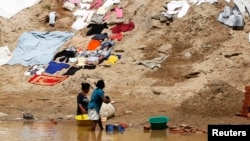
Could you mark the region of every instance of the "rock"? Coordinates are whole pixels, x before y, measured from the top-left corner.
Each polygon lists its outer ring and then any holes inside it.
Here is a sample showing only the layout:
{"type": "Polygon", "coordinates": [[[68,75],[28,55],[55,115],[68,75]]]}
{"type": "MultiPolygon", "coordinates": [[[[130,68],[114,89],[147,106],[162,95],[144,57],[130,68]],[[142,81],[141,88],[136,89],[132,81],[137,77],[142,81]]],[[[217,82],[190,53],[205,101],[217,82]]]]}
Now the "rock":
{"type": "Polygon", "coordinates": [[[162,53],[168,53],[168,50],[172,48],[172,45],[170,44],[164,44],[160,46],[157,50],[162,53]]]}
{"type": "Polygon", "coordinates": [[[8,114],[1,112],[0,111],[0,116],[4,116],[8,115],[8,114]]]}
{"type": "Polygon", "coordinates": [[[23,119],[25,119],[29,120],[34,119],[34,116],[32,114],[28,113],[23,113],[23,119]]]}
{"type": "Polygon", "coordinates": [[[158,95],[162,94],[163,93],[159,90],[154,88],[153,87],[151,91],[155,94],[158,95]]]}

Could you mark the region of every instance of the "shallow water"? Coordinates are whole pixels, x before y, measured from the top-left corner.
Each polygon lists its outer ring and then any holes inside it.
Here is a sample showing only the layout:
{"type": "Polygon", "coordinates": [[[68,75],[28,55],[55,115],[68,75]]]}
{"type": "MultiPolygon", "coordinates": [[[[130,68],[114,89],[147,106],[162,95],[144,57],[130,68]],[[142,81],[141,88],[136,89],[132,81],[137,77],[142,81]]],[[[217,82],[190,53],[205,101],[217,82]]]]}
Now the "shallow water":
{"type": "Polygon", "coordinates": [[[101,131],[97,130],[96,132],[89,131],[89,127],[83,126],[78,126],[73,122],[59,122],[55,124],[48,122],[23,122],[17,121],[19,122],[0,122],[0,141],[207,141],[207,134],[191,134],[185,135],[175,134],[171,134],[166,130],[154,130],[145,132],[143,129],[138,129],[127,127],[123,133],[116,132],[112,133],[108,133],[105,131],[101,131]]]}

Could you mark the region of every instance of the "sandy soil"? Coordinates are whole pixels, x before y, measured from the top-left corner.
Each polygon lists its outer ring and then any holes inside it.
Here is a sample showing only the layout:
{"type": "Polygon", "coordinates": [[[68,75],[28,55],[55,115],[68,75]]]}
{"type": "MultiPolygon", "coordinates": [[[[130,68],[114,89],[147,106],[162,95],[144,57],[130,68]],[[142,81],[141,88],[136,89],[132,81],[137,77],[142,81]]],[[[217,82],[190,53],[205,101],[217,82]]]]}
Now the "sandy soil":
{"type": "MultiPolygon", "coordinates": [[[[28,83],[29,76],[25,76],[24,73],[28,68],[20,65],[5,65],[0,67],[0,112],[9,114],[5,116],[0,116],[0,120],[16,120],[22,117],[22,112],[31,112],[37,120],[47,120],[52,118],[57,119],[62,116],[64,120],[69,115],[74,115],[76,110],[76,96],[80,89],[80,83],[86,80],[92,84],[99,78],[103,78],[106,82],[105,93],[111,97],[115,102],[113,105],[116,109],[115,117],[108,120],[107,123],[123,122],[132,125],[133,127],[140,128],[147,123],[147,119],[151,116],[165,115],[170,118],[169,125],[179,125],[183,123],[201,128],[206,128],[208,124],[220,124],[224,123],[241,124],[249,123],[248,118],[234,116],[236,113],[241,111],[243,96],[244,98],[245,86],[249,84],[250,76],[249,68],[250,56],[250,46],[248,40],[248,33],[250,29],[250,22],[249,17],[245,17],[245,26],[243,30],[234,30],[218,22],[216,19],[220,11],[224,9],[226,2],[222,0],[215,4],[204,3],[200,5],[192,5],[187,14],[182,18],[176,19],[168,25],[152,19],[151,17],[159,14],[160,11],[164,10],[163,5],[166,0],[123,0],[120,4],[126,11],[126,18],[132,20],[135,24],[135,29],[129,32],[124,33],[124,38],[120,41],[116,43],[115,49],[124,50],[124,52],[116,52],[123,57],[115,64],[110,67],[98,66],[93,70],[80,70],[74,75],[62,82],[54,86],[44,86],[28,83]],[[166,53],[169,56],[159,69],[149,69],[142,65],[135,64],[136,61],[155,58],[166,53]],[[242,53],[239,55],[228,58],[224,56],[233,53],[242,53]],[[196,77],[192,77],[191,73],[196,73],[196,77]]],[[[8,45],[12,52],[15,49],[18,39],[23,32],[36,30],[41,31],[51,31],[58,30],[75,32],[79,36],[84,37],[86,29],[75,31],[70,27],[75,20],[71,12],[62,9],[62,3],[58,0],[42,0],[42,2],[30,8],[24,10],[8,20],[4,19],[0,17],[1,35],[0,46],[8,45]],[[45,18],[51,9],[56,11],[59,17],[56,23],[55,27],[51,27],[45,22],[45,18]]],[[[77,44],[77,40],[73,38],[65,44],[62,48],[72,44],[77,44]]]]}

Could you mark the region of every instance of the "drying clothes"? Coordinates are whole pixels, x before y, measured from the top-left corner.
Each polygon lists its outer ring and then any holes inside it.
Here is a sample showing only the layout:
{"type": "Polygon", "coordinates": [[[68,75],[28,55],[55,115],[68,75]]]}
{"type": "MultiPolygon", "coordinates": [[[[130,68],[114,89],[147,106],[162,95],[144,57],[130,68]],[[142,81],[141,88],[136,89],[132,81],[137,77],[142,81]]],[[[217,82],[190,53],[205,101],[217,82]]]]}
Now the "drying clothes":
{"type": "Polygon", "coordinates": [[[80,0],[65,0],[73,4],[78,5],[80,4],[80,0]]]}
{"type": "Polygon", "coordinates": [[[107,8],[115,4],[121,3],[120,2],[120,0],[107,0],[103,3],[102,7],[107,8]]]}
{"type": "Polygon", "coordinates": [[[90,9],[90,4],[84,3],[80,3],[80,9],[90,9]]]}
{"type": "Polygon", "coordinates": [[[105,1],[102,6],[97,9],[96,13],[99,14],[103,15],[106,14],[107,11],[109,11],[109,9],[113,9],[111,8],[115,5],[113,4],[117,4],[121,1],[116,2],[118,1],[110,0],[105,0],[105,1]]]}
{"type": "Polygon", "coordinates": [[[92,22],[98,24],[102,24],[104,22],[103,19],[104,15],[96,14],[95,13],[91,20],[92,22]]]}
{"type": "Polygon", "coordinates": [[[50,61],[48,66],[45,71],[46,73],[53,74],[63,69],[69,68],[71,66],[68,64],[63,63],[59,63],[52,61],[50,61]]]}
{"type": "Polygon", "coordinates": [[[86,63],[87,58],[86,57],[78,56],[77,59],[77,64],[75,65],[79,66],[83,66],[87,64],[86,63]]]}
{"type": "Polygon", "coordinates": [[[107,47],[111,47],[116,44],[115,43],[115,42],[108,40],[110,41],[106,41],[101,44],[101,50],[107,47]]]}
{"type": "Polygon", "coordinates": [[[89,28],[90,28],[87,32],[86,36],[88,36],[96,34],[102,34],[100,33],[104,30],[102,29],[106,29],[104,28],[108,29],[107,23],[102,23],[104,24],[90,24],[86,27],[89,28]]]}
{"type": "Polygon", "coordinates": [[[14,51],[13,53],[13,57],[8,64],[11,65],[17,64],[21,64],[25,66],[39,64],[48,64],[53,58],[58,48],[59,48],[69,39],[73,36],[74,36],[74,33],[70,32],[64,32],[58,31],[46,32],[30,31],[32,32],[27,32],[22,34],[22,35],[18,40],[17,47],[14,51]]]}
{"type": "Polygon", "coordinates": [[[111,35],[111,40],[115,40],[116,38],[117,41],[121,41],[123,37],[123,33],[121,32],[117,33],[115,33],[111,35]]]}
{"type": "Polygon", "coordinates": [[[108,56],[110,56],[111,52],[113,49],[113,47],[111,47],[115,44],[111,42],[113,41],[108,41],[107,43],[106,41],[104,45],[103,43],[103,45],[99,51],[101,56],[103,56],[103,59],[107,59],[108,56]]]}
{"type": "Polygon", "coordinates": [[[244,24],[244,19],[242,14],[239,10],[237,6],[232,7],[232,8],[226,5],[224,9],[224,11],[222,11],[219,15],[218,19],[217,20],[222,23],[233,28],[234,29],[243,29],[245,22],[244,24]]]}
{"type": "Polygon", "coordinates": [[[46,66],[42,64],[37,64],[32,66],[23,74],[29,76],[30,76],[35,74],[40,75],[45,71],[46,66]]]}
{"type": "Polygon", "coordinates": [[[164,6],[167,10],[168,11],[161,13],[164,14],[166,17],[168,14],[172,15],[177,14],[177,17],[180,18],[184,17],[188,11],[190,7],[190,6],[187,1],[181,0],[183,1],[172,1],[168,3],[165,3],[164,6]]]}
{"type": "Polygon", "coordinates": [[[81,69],[81,67],[70,67],[67,71],[67,72],[62,75],[74,75],[77,71],[81,69]]]}
{"type": "Polygon", "coordinates": [[[49,15],[49,24],[50,26],[54,26],[56,18],[56,12],[54,11],[52,12],[50,12],[49,15]]]}
{"type": "Polygon", "coordinates": [[[117,55],[111,55],[107,58],[109,59],[105,62],[108,66],[108,64],[115,64],[118,60],[119,59],[117,55]]]}
{"type": "Polygon", "coordinates": [[[168,58],[168,54],[167,56],[158,57],[151,60],[138,61],[134,62],[135,64],[139,65],[143,65],[148,68],[152,69],[157,68],[161,68],[161,63],[162,63],[168,58]]]}
{"type": "Polygon", "coordinates": [[[87,47],[87,50],[92,51],[97,49],[95,48],[97,48],[101,45],[101,41],[99,40],[92,39],[89,43],[87,47]]]}
{"type": "Polygon", "coordinates": [[[127,23],[122,23],[118,24],[115,26],[111,28],[112,32],[113,33],[117,33],[129,31],[133,30],[135,26],[133,22],[128,22],[130,23],[125,24],[127,23]]]}
{"type": "Polygon", "coordinates": [[[74,58],[76,54],[76,51],[73,51],[63,50],[60,52],[56,53],[56,54],[53,59],[54,62],[58,57],[62,57],[58,60],[61,62],[64,62],[64,60],[67,64],[69,62],[69,58],[74,58]]]}
{"type": "Polygon", "coordinates": [[[92,64],[88,64],[84,66],[83,69],[95,69],[96,67],[96,65],[92,64]]]}
{"type": "Polygon", "coordinates": [[[95,34],[92,38],[92,39],[99,40],[103,40],[107,38],[109,38],[107,33],[102,33],[104,34],[95,34]]]}
{"type": "Polygon", "coordinates": [[[93,2],[93,0],[81,0],[83,4],[84,3],[89,2],[93,2]]]}
{"type": "Polygon", "coordinates": [[[76,30],[80,30],[88,26],[88,23],[84,22],[84,20],[86,20],[81,17],[77,17],[76,21],[72,24],[71,28],[75,29],[76,30]]]}
{"type": "Polygon", "coordinates": [[[111,11],[104,16],[103,20],[107,20],[114,12],[115,14],[117,19],[118,18],[123,18],[123,8],[121,7],[122,8],[117,7],[113,9],[111,9],[111,11]]]}
{"type": "Polygon", "coordinates": [[[73,14],[74,16],[81,17],[82,21],[85,22],[86,21],[87,22],[91,22],[92,16],[94,15],[95,11],[93,10],[83,10],[85,9],[81,10],[80,9],[76,10],[73,14]]]}
{"type": "Polygon", "coordinates": [[[90,9],[96,9],[103,5],[103,0],[94,0],[91,4],[90,9]]]}
{"type": "Polygon", "coordinates": [[[123,18],[123,10],[124,9],[120,8],[117,7],[113,9],[104,16],[103,21],[104,21],[109,25],[117,24],[122,23],[126,22],[125,21],[125,18],[123,18]]]}
{"type": "Polygon", "coordinates": [[[71,3],[72,2],[65,1],[63,5],[63,8],[69,10],[69,11],[73,11],[75,7],[75,4],[71,3]]]}
{"type": "Polygon", "coordinates": [[[105,15],[105,14],[109,9],[108,8],[100,7],[99,7],[96,12],[96,14],[101,15],[105,15]]]}
{"type": "Polygon", "coordinates": [[[3,46],[5,47],[0,47],[0,66],[7,64],[12,58],[13,57],[12,54],[9,49],[8,46],[3,46]]]}
{"type": "Polygon", "coordinates": [[[113,10],[116,12],[116,17],[119,18],[123,18],[123,8],[121,7],[122,8],[117,7],[113,10]]]}

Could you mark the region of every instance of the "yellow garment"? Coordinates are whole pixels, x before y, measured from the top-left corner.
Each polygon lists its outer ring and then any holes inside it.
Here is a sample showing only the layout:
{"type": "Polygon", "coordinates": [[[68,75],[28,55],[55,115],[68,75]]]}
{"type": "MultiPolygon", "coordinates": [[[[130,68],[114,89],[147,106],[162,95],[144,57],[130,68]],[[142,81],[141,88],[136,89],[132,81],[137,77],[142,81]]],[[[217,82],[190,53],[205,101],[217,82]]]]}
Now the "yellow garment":
{"type": "Polygon", "coordinates": [[[108,61],[107,59],[106,64],[115,64],[117,62],[118,58],[119,57],[115,55],[111,55],[108,57],[108,61]]]}

